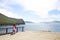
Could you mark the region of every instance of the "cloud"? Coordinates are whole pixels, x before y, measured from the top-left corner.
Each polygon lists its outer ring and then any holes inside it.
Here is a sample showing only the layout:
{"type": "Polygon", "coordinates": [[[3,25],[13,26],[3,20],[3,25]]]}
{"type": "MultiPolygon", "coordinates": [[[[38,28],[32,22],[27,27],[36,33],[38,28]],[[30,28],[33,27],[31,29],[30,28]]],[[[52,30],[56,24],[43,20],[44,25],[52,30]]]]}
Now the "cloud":
{"type": "Polygon", "coordinates": [[[15,18],[19,19],[20,18],[24,18],[22,16],[18,16],[17,14],[11,12],[4,9],[1,9],[0,7],[0,13],[1,13],[9,17],[15,18]]]}
{"type": "Polygon", "coordinates": [[[24,17],[20,16],[18,16],[17,13],[15,13],[9,10],[13,10],[13,8],[9,6],[8,5],[12,2],[9,0],[1,0],[0,3],[0,13],[1,13],[9,17],[15,18],[19,19],[24,17]]]}
{"type": "Polygon", "coordinates": [[[27,20],[36,21],[37,22],[37,21],[51,21],[59,18],[59,15],[50,15],[50,14],[48,14],[48,11],[51,11],[51,10],[56,9],[56,8],[59,9],[59,5],[58,6],[55,5],[59,4],[59,2],[57,0],[3,0],[2,2],[0,2],[0,12],[9,17],[14,17],[14,18],[23,18],[23,19],[27,19],[27,20]],[[34,14],[34,16],[31,17],[31,18],[29,17],[29,11],[28,14],[25,15],[28,15],[28,16],[24,17],[25,16],[24,14],[25,14],[24,12],[27,12],[29,10],[33,11],[34,13],[31,14],[34,14]],[[21,5],[23,9],[21,9],[22,11],[20,11],[21,5]],[[19,13],[24,15],[23,16],[19,15],[19,13]],[[34,17],[34,16],[38,16],[38,17],[34,17]],[[18,8],[18,5],[20,8],[18,8]],[[17,11],[15,11],[17,9],[17,11]],[[15,5],[15,8],[14,8],[15,5]],[[18,12],[20,12],[18,13],[18,12]],[[17,8],[16,7],[17,7],[17,8]],[[16,9],[15,8],[16,8],[16,9]],[[14,11],[14,12],[13,11],[14,11]],[[58,17],[57,16],[58,16],[58,17]],[[28,17],[29,17],[29,18],[28,17]],[[27,18],[28,18],[28,19],[27,18]],[[30,19],[29,18],[30,18],[30,19]]]}
{"type": "Polygon", "coordinates": [[[55,20],[59,21],[58,20],[60,21],[60,0],[57,0],[55,4],[55,9],[53,9],[49,11],[48,12],[48,18],[53,21],[55,20]]]}
{"type": "Polygon", "coordinates": [[[49,14],[48,18],[55,20],[60,20],[60,10],[54,9],[52,10],[51,10],[48,12],[49,14]]]}
{"type": "Polygon", "coordinates": [[[56,9],[59,10],[60,10],[60,0],[58,0],[56,3],[56,9]]]}
{"type": "Polygon", "coordinates": [[[9,2],[8,0],[4,0],[0,1],[0,8],[3,9],[8,10],[12,10],[12,8],[7,5],[9,2]]]}
{"type": "Polygon", "coordinates": [[[24,5],[24,6],[26,9],[27,10],[32,10],[36,12],[37,13],[33,13],[43,18],[47,17],[48,15],[48,11],[54,9],[56,7],[54,7],[57,0],[13,0],[13,2],[17,2],[16,3],[24,5]]]}
{"type": "Polygon", "coordinates": [[[60,15],[60,10],[54,9],[52,10],[51,10],[47,13],[50,15],[60,15]]]}

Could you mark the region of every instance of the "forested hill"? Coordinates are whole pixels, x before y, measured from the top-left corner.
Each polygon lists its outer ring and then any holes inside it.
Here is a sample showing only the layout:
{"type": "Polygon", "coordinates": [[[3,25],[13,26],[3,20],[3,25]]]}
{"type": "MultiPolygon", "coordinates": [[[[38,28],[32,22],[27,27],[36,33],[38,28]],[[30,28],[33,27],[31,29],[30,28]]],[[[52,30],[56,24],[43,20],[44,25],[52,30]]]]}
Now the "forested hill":
{"type": "Polygon", "coordinates": [[[4,15],[0,13],[0,25],[5,25],[16,24],[25,24],[24,20],[22,19],[11,18],[4,15]]]}

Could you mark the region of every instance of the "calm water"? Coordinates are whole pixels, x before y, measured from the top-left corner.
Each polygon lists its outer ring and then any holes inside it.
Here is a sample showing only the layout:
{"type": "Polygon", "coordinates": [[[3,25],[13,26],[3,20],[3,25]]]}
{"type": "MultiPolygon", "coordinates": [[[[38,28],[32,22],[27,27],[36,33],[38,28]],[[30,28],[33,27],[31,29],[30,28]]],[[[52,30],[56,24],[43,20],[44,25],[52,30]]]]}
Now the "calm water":
{"type": "Polygon", "coordinates": [[[26,24],[25,26],[25,30],[40,30],[51,31],[56,32],[60,32],[60,23],[38,23],[36,24],[26,24]]]}
{"type": "MultiPolygon", "coordinates": [[[[40,30],[51,31],[56,32],[60,32],[60,23],[27,23],[24,25],[17,25],[17,27],[25,26],[23,27],[25,27],[24,30],[40,30]]],[[[2,30],[2,29],[0,29],[0,33],[5,33],[5,30],[7,29],[2,30]]],[[[12,32],[12,29],[9,29],[8,32],[12,32]]],[[[20,28],[17,30],[21,31],[23,29],[20,28]]],[[[6,26],[9,27],[14,27],[12,26],[6,26]]],[[[4,29],[6,27],[4,26],[3,26],[4,29]]],[[[2,28],[2,25],[1,27],[0,28],[2,28]]]]}

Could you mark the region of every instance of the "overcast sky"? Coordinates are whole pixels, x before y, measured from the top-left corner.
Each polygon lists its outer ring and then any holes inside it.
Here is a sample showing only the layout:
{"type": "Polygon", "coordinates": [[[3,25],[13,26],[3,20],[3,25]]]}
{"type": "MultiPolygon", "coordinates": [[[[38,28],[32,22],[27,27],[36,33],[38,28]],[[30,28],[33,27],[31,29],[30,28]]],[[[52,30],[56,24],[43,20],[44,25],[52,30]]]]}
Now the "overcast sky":
{"type": "Polygon", "coordinates": [[[57,20],[60,21],[60,0],[0,0],[0,13],[1,13],[9,17],[17,18],[20,19],[21,18],[25,20],[26,21],[40,22],[44,22],[53,21],[57,20]]]}

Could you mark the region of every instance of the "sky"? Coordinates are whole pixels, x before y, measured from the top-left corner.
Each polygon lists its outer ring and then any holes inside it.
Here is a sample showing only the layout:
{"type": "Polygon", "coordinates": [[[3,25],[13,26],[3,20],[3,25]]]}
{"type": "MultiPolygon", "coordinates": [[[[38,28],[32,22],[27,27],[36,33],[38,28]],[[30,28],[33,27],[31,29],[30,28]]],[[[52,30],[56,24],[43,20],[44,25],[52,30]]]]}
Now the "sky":
{"type": "Polygon", "coordinates": [[[9,17],[20,19],[22,19],[26,21],[39,22],[44,22],[57,21],[55,20],[60,21],[60,0],[0,0],[0,13],[1,13],[9,17]]]}

